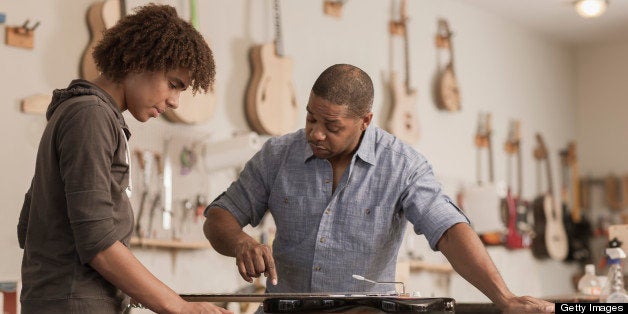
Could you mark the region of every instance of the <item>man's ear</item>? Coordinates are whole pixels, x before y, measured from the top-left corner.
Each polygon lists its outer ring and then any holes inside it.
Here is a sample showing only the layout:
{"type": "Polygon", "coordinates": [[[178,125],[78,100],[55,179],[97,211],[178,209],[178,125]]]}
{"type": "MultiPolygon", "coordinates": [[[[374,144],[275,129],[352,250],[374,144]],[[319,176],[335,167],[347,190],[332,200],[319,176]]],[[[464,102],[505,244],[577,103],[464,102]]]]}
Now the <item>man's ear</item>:
{"type": "Polygon", "coordinates": [[[370,124],[372,120],[373,114],[374,113],[370,112],[363,117],[361,123],[361,127],[362,131],[366,130],[366,129],[370,124]]]}

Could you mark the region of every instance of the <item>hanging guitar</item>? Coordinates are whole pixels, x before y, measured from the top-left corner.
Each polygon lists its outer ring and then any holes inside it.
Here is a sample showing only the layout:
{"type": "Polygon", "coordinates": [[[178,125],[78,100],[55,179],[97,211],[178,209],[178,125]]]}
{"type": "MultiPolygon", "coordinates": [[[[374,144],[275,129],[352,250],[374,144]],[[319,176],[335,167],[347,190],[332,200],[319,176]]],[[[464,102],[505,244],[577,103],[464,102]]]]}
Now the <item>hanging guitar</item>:
{"type": "Polygon", "coordinates": [[[342,15],[342,9],[344,5],[348,0],[324,0],[323,10],[324,14],[340,19],[342,15]]]}
{"type": "Polygon", "coordinates": [[[99,72],[92,56],[93,50],[97,44],[103,37],[103,32],[117,23],[117,22],[121,17],[126,15],[126,2],[123,0],[107,0],[93,3],[89,8],[86,17],[90,32],[90,41],[83,53],[80,72],[82,78],[86,80],[92,80],[99,76],[99,72]]]}
{"type": "Polygon", "coordinates": [[[246,101],[246,117],[252,129],[261,134],[282,135],[294,130],[298,108],[295,89],[292,83],[292,60],[284,56],[281,32],[281,24],[279,0],[274,0],[275,42],[253,46],[250,51],[250,58],[252,69],[252,73],[247,90],[246,101]]]}
{"type": "Polygon", "coordinates": [[[453,45],[451,39],[452,35],[448,23],[445,19],[439,19],[438,24],[438,28],[436,38],[436,46],[438,49],[438,69],[435,87],[436,104],[438,109],[448,111],[459,111],[461,108],[461,102],[458,84],[456,78],[454,68],[454,60],[453,45]],[[449,56],[449,60],[444,62],[444,67],[442,66],[443,62],[441,56],[441,52],[446,50],[449,56]]]}
{"type": "Polygon", "coordinates": [[[527,201],[522,199],[522,165],[520,145],[520,121],[511,121],[508,139],[505,144],[505,152],[509,155],[508,164],[509,165],[507,173],[510,181],[510,162],[514,154],[517,162],[517,193],[513,195],[512,185],[509,181],[506,197],[502,200],[502,215],[508,227],[508,231],[505,242],[505,246],[510,249],[517,249],[529,247],[531,241],[529,233],[521,231],[521,224],[527,224],[527,218],[528,206],[527,201]]]}
{"type": "Polygon", "coordinates": [[[539,167],[544,163],[547,177],[547,190],[535,198],[532,204],[535,226],[535,234],[531,246],[534,257],[541,259],[550,258],[561,261],[567,257],[568,251],[568,245],[566,232],[563,224],[562,211],[558,208],[553,194],[551,166],[546,145],[541,135],[536,133],[537,145],[534,151],[534,156],[539,167]]]}
{"type": "Polygon", "coordinates": [[[409,46],[406,7],[406,0],[402,0],[401,5],[400,21],[391,21],[391,34],[396,26],[403,35],[404,44],[405,76],[404,85],[398,81],[397,74],[393,71],[390,77],[390,84],[393,102],[391,116],[387,123],[389,132],[408,144],[413,144],[417,142],[419,138],[419,128],[417,106],[417,91],[410,87],[410,83],[409,46]]]}
{"type": "Polygon", "coordinates": [[[503,242],[503,235],[505,227],[500,218],[500,203],[503,196],[498,186],[494,181],[492,153],[490,113],[480,113],[479,118],[478,127],[474,141],[477,148],[477,183],[473,185],[465,186],[462,192],[462,198],[461,205],[463,209],[470,218],[473,229],[479,234],[480,238],[485,245],[501,245],[503,242]],[[482,181],[481,156],[483,151],[486,151],[488,155],[488,182],[482,181]]]}
{"type": "Polygon", "coordinates": [[[582,264],[590,263],[592,258],[590,246],[590,240],[593,235],[593,230],[591,225],[585,215],[581,212],[580,195],[580,186],[578,162],[576,154],[576,146],[575,142],[570,142],[565,150],[560,152],[563,171],[563,191],[560,192],[563,196],[563,211],[565,228],[568,236],[569,251],[566,261],[576,261],[582,264]],[[568,200],[571,195],[571,201],[568,200]]]}
{"type": "MultiPolygon", "coordinates": [[[[164,113],[164,117],[171,122],[187,124],[195,124],[209,121],[213,115],[216,102],[216,93],[211,89],[204,93],[200,91],[194,94],[190,88],[189,88],[180,94],[179,101],[179,107],[175,110],[166,110],[164,113]]],[[[190,0],[190,22],[197,30],[199,29],[197,7],[197,0],[190,0]]]]}

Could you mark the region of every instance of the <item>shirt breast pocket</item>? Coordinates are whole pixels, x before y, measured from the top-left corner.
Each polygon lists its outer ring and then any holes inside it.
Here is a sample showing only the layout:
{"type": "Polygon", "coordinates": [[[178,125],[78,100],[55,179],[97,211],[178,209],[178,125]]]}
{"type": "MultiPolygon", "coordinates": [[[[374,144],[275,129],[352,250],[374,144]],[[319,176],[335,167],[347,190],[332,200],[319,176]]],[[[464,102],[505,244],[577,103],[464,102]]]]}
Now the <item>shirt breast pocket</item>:
{"type": "Polygon", "coordinates": [[[312,214],[308,212],[307,206],[304,206],[305,196],[270,195],[269,204],[269,209],[275,222],[276,228],[276,241],[286,244],[299,244],[305,240],[310,232],[314,232],[318,229],[318,224],[312,220],[312,214]]]}
{"type": "Polygon", "coordinates": [[[402,226],[402,221],[399,216],[395,211],[393,206],[380,205],[376,206],[368,206],[368,204],[355,202],[343,210],[344,213],[341,218],[342,228],[336,229],[340,232],[343,244],[346,249],[359,252],[368,252],[373,253],[388,245],[395,240],[399,230],[402,226]]]}

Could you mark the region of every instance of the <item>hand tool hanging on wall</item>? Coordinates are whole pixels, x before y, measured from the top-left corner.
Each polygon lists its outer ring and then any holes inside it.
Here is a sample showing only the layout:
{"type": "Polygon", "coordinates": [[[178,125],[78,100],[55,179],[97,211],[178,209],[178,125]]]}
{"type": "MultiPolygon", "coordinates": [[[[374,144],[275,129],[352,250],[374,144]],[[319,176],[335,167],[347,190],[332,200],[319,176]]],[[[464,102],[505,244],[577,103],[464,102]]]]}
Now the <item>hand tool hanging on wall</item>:
{"type": "Polygon", "coordinates": [[[153,153],[145,150],[143,151],[136,150],[135,153],[139,162],[141,174],[142,174],[142,185],[141,187],[142,191],[138,214],[136,218],[135,233],[137,237],[142,238],[145,236],[149,235],[145,233],[145,231],[142,226],[142,220],[150,190],[150,184],[152,173],[153,162],[155,157],[153,153]]]}
{"type": "Polygon", "coordinates": [[[170,140],[169,138],[164,141],[163,160],[163,207],[162,222],[162,226],[164,230],[170,230],[172,226],[172,215],[173,217],[172,208],[172,169],[171,160],[168,151],[170,140]]]}
{"type": "Polygon", "coordinates": [[[29,49],[34,49],[34,32],[36,28],[41,24],[38,20],[33,26],[29,26],[31,20],[26,20],[22,26],[6,26],[6,44],[12,46],[29,49]]]}
{"type": "MultiPolygon", "coordinates": [[[[162,196],[161,188],[159,188],[154,196],[152,204],[150,210],[149,215],[149,219],[147,233],[147,237],[154,237],[153,230],[153,224],[155,213],[160,204],[162,196]]],[[[163,181],[163,166],[162,159],[160,154],[154,154],[154,161],[157,166],[159,178],[163,181]]]]}

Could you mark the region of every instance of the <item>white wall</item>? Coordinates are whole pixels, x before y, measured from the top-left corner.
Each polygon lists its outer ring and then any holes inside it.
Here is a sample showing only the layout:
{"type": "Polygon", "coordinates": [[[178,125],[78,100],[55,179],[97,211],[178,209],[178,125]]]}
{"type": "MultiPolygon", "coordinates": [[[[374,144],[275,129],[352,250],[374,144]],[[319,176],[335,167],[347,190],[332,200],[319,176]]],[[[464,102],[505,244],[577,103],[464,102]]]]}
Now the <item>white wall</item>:
{"type": "MultiPolygon", "coordinates": [[[[576,103],[583,95],[576,75],[586,71],[586,62],[580,62],[577,72],[574,52],[567,47],[548,40],[499,17],[453,0],[409,1],[412,85],[418,89],[421,139],[416,148],[429,158],[448,191],[455,193],[460,184],[475,181],[475,150],[472,142],[479,110],[492,112],[493,116],[496,179],[505,179],[506,158],[501,148],[506,137],[508,121],[513,118],[522,119],[525,182],[524,196],[531,199],[537,192],[532,150],[535,132],[542,132],[550,149],[555,151],[577,136],[576,103]],[[431,97],[431,83],[436,67],[434,37],[437,17],[447,17],[454,32],[456,67],[464,107],[460,113],[446,113],[437,110],[431,97]]],[[[45,122],[42,117],[21,114],[18,109],[20,99],[35,93],[48,93],[55,88],[61,88],[78,75],[79,59],[90,37],[83,17],[91,1],[63,0],[47,1],[23,0],[0,2],[0,10],[7,13],[7,25],[22,24],[25,19],[40,20],[43,24],[36,30],[35,50],[24,50],[0,44],[1,83],[0,90],[4,103],[0,117],[0,129],[6,136],[2,140],[2,162],[6,165],[0,195],[5,204],[0,209],[0,244],[4,257],[0,264],[0,280],[18,278],[21,258],[15,235],[15,228],[23,197],[32,176],[37,143],[45,122]]],[[[331,64],[345,62],[359,66],[372,76],[376,89],[374,113],[376,124],[382,125],[390,107],[387,85],[390,51],[387,24],[390,17],[390,1],[364,0],[347,2],[340,21],[322,14],[322,1],[282,1],[285,51],[294,61],[293,76],[301,109],[297,125],[304,125],[304,107],[311,85],[322,70],[331,64]]],[[[213,47],[217,64],[216,92],[219,104],[210,123],[192,127],[172,124],[161,120],[141,124],[125,115],[133,133],[131,141],[132,148],[160,150],[164,137],[173,137],[170,154],[176,160],[180,148],[201,139],[221,140],[238,131],[248,131],[243,109],[244,94],[249,74],[247,51],[250,45],[272,41],[272,1],[236,0],[199,0],[200,28],[213,47]]],[[[212,251],[181,252],[173,257],[168,251],[135,250],[140,259],[164,281],[180,292],[227,292],[245,284],[237,275],[233,259],[221,256],[212,251]]],[[[570,293],[570,276],[575,267],[556,262],[534,260],[528,250],[512,252],[501,249],[490,249],[491,254],[514,293],[543,296],[570,293]]],[[[460,301],[478,301],[486,299],[456,276],[450,280],[427,274],[415,274],[409,284],[412,290],[419,290],[424,296],[449,294],[460,301]]],[[[201,192],[214,198],[236,175],[232,170],[211,173],[207,182],[201,173],[175,177],[175,198],[177,202],[201,192]]],[[[400,71],[401,41],[395,40],[393,67],[400,71]]],[[[196,224],[191,233],[183,235],[186,240],[202,240],[200,224],[196,224]]],[[[424,251],[425,260],[442,261],[441,254],[424,251]]],[[[187,1],[160,1],[185,9],[187,1]]],[[[421,237],[415,244],[418,248],[426,248],[421,237]]],[[[552,162],[557,170],[557,154],[552,154],[552,162]]],[[[128,1],[130,7],[145,1],[128,1]]],[[[587,113],[581,105],[577,113],[587,113]]],[[[133,204],[139,202],[137,192],[133,204]]]]}
{"type": "Polygon", "coordinates": [[[612,172],[616,174],[625,174],[628,170],[628,147],[625,142],[628,137],[628,89],[625,85],[628,81],[628,61],[625,57],[628,53],[628,43],[615,43],[591,47],[582,48],[578,50],[577,59],[577,103],[578,129],[577,136],[581,145],[578,152],[581,157],[581,166],[583,174],[602,177],[612,172]]]}

